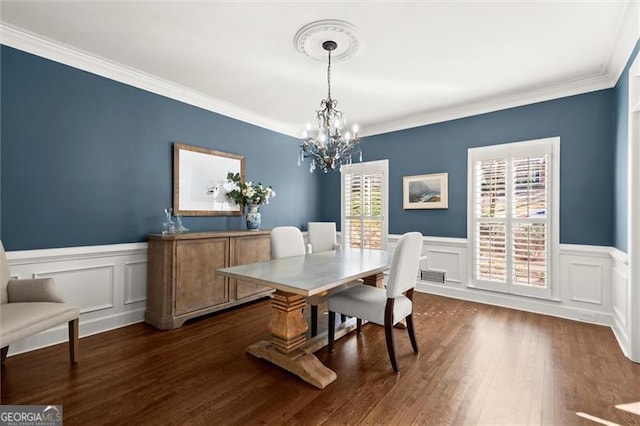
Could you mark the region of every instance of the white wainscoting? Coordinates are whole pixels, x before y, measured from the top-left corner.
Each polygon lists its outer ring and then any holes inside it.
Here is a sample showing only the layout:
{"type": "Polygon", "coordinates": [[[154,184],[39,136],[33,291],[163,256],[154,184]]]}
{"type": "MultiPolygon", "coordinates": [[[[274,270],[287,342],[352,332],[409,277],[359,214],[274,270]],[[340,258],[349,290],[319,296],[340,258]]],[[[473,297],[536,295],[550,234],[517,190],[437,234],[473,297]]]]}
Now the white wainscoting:
{"type": "MultiPolygon", "coordinates": [[[[629,354],[629,298],[628,259],[626,254],[609,247],[560,244],[559,266],[560,288],[558,300],[544,300],[469,288],[468,253],[467,239],[431,237],[425,236],[423,245],[421,269],[445,272],[445,284],[418,280],[416,290],[429,293],[598,324],[611,327],[624,353],[629,354]]],[[[20,278],[37,277],[54,277],[57,286],[69,301],[81,306],[80,335],[85,336],[144,321],[146,302],[147,243],[115,245],[7,252],[12,276],[20,278]]],[[[68,336],[65,324],[11,345],[9,355],[15,354],[66,341],[68,336]]],[[[400,236],[389,235],[388,250],[393,250],[400,236]]]]}
{"type": "MultiPolygon", "coordinates": [[[[621,303],[625,304],[628,297],[614,292],[614,272],[620,273],[614,266],[613,248],[608,247],[560,244],[559,272],[553,276],[559,276],[559,298],[555,300],[547,300],[494,292],[468,287],[470,271],[467,266],[468,246],[467,239],[424,237],[423,255],[428,256],[422,263],[421,268],[445,272],[445,284],[418,280],[416,289],[419,291],[511,308],[614,327],[612,298],[617,297],[616,308],[621,303]]],[[[400,235],[389,235],[390,249],[394,246],[400,235]]]]}
{"type": "MultiPolygon", "coordinates": [[[[12,278],[54,277],[57,288],[69,302],[80,306],[80,337],[86,336],[143,321],[146,304],[147,244],[143,243],[113,245],[7,252],[12,278]]],[[[67,341],[67,325],[63,324],[10,345],[9,355],[20,353],[67,341]]]]}
{"type": "Polygon", "coordinates": [[[629,338],[631,330],[630,293],[631,295],[628,261],[629,263],[628,254],[614,248],[612,251],[613,262],[612,269],[612,288],[611,297],[613,322],[612,329],[623,351],[628,358],[630,355],[630,340],[629,338]]]}
{"type": "MultiPolygon", "coordinates": [[[[445,272],[445,282],[444,286],[451,287],[464,287],[468,281],[467,278],[467,271],[465,267],[467,260],[467,239],[451,238],[431,237],[425,236],[423,239],[423,245],[422,256],[427,258],[421,260],[420,268],[423,270],[431,270],[441,272],[445,272]]],[[[402,236],[398,235],[389,235],[388,246],[388,250],[393,250],[398,240],[402,236]]]]}

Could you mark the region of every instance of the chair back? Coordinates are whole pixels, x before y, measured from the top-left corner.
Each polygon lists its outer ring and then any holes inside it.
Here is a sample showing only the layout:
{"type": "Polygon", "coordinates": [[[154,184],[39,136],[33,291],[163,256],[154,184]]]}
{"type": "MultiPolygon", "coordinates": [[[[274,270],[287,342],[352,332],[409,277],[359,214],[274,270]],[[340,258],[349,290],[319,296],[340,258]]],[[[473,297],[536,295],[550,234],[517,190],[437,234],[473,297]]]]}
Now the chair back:
{"type": "Polygon", "coordinates": [[[10,277],[9,266],[5,251],[1,241],[0,242],[0,303],[4,304],[8,303],[8,293],[7,288],[10,277]]]}
{"type": "Polygon", "coordinates": [[[418,232],[410,232],[403,235],[397,244],[392,259],[387,286],[387,297],[394,298],[408,290],[415,287],[417,278],[417,273],[422,247],[422,234],[418,232]]]}
{"type": "Polygon", "coordinates": [[[304,239],[301,231],[297,227],[289,226],[283,226],[272,229],[271,234],[271,258],[274,259],[302,255],[306,254],[304,239]]]}
{"type": "Polygon", "coordinates": [[[308,222],[308,239],[314,253],[334,250],[336,246],[336,222],[308,222]]]}

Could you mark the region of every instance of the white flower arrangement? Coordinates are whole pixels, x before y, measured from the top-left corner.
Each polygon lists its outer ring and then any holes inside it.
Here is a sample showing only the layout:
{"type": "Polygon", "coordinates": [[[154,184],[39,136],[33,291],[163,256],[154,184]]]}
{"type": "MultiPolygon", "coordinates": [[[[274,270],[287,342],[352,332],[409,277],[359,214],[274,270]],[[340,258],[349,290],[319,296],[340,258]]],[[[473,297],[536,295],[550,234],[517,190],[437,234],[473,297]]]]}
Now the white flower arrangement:
{"type": "Polygon", "coordinates": [[[260,183],[254,185],[252,181],[242,182],[240,174],[229,172],[227,176],[227,180],[235,185],[234,189],[227,192],[227,197],[243,207],[252,204],[260,205],[269,203],[270,198],[277,196],[275,190],[270,186],[265,186],[260,183]]]}

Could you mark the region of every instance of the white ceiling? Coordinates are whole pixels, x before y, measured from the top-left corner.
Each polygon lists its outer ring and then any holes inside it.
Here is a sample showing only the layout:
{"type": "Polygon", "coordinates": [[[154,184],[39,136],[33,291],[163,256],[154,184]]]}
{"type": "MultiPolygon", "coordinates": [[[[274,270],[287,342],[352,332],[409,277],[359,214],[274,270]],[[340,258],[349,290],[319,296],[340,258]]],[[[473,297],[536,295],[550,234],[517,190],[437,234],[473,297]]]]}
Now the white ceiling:
{"type": "Polygon", "coordinates": [[[285,133],[298,135],[326,95],[326,63],[316,62],[296,52],[293,40],[298,29],[320,19],[340,19],[355,25],[361,31],[362,45],[354,58],[332,65],[332,94],[351,123],[358,122],[364,135],[383,132],[612,86],[622,68],[614,56],[622,34],[621,28],[631,7],[628,2],[533,1],[395,2],[177,2],[1,1],[3,43],[21,48],[20,39],[39,40],[40,50],[74,52],[97,66],[86,66],[91,71],[111,76],[105,69],[114,64],[145,83],[137,86],[184,99],[219,112],[285,133]]]}

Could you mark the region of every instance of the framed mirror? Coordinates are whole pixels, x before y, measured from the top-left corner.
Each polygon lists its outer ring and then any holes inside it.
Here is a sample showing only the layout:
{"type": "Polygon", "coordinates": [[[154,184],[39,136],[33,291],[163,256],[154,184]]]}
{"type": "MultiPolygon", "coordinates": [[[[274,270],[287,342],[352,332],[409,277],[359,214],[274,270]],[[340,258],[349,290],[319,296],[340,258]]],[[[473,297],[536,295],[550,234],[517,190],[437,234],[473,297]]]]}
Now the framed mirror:
{"type": "Polygon", "coordinates": [[[185,216],[239,216],[243,213],[240,206],[227,197],[226,192],[234,188],[226,181],[228,172],[239,173],[244,181],[245,175],[245,156],[227,153],[210,149],[173,142],[173,205],[174,213],[185,216]]]}

